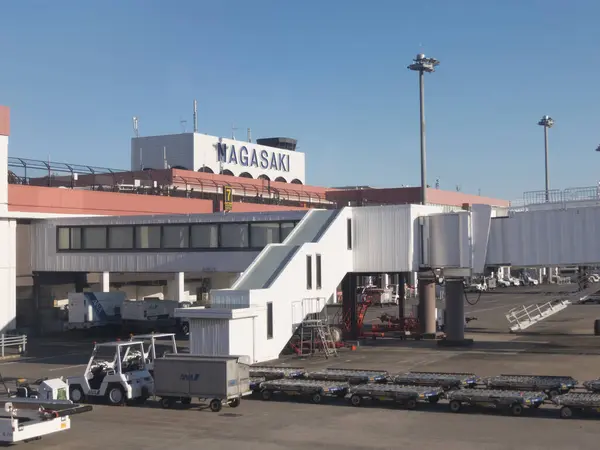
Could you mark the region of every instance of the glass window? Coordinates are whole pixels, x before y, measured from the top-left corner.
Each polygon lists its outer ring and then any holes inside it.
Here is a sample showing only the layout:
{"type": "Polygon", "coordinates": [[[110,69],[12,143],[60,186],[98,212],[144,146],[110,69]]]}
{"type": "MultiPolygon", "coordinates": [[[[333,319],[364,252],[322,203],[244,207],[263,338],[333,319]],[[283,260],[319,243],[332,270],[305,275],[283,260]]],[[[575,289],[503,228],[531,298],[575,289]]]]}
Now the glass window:
{"type": "Polygon", "coordinates": [[[134,244],[133,231],[133,226],[114,226],[109,228],[109,249],[132,249],[134,244]]]}
{"type": "Polygon", "coordinates": [[[255,248],[262,248],[271,243],[280,243],[280,236],[279,223],[250,223],[250,247],[255,248]]]}
{"type": "Polygon", "coordinates": [[[199,224],[197,225],[191,225],[191,246],[194,248],[218,248],[218,224],[199,224]]]}
{"type": "Polygon", "coordinates": [[[161,227],[157,225],[153,225],[147,226],[144,225],[136,227],[136,249],[156,249],[160,248],[161,242],[161,227]]]}
{"type": "Polygon", "coordinates": [[[82,228],[80,227],[74,227],[70,228],[70,249],[73,250],[81,249],[82,247],[82,228]]]}
{"type": "Polygon", "coordinates": [[[59,227],[57,233],[57,248],[60,250],[68,250],[70,247],[70,228],[66,227],[59,227]]]}
{"type": "Polygon", "coordinates": [[[306,270],[307,288],[308,290],[312,289],[312,258],[309,254],[306,257],[306,270]]]}
{"type": "Polygon", "coordinates": [[[282,243],[284,242],[287,237],[293,230],[295,226],[295,222],[284,222],[279,225],[281,225],[280,238],[282,243]]]}
{"type": "Polygon", "coordinates": [[[87,250],[88,249],[107,249],[107,227],[87,227],[83,229],[83,248],[87,250]]]}
{"type": "Polygon", "coordinates": [[[352,221],[351,219],[347,219],[347,249],[351,250],[352,248],[352,221]]]}
{"type": "Polygon", "coordinates": [[[269,339],[273,338],[273,303],[268,301],[267,306],[267,338],[269,339]]]}
{"type": "Polygon", "coordinates": [[[321,263],[321,255],[317,253],[315,262],[316,264],[316,289],[321,289],[322,283],[322,276],[321,272],[322,268],[321,263]]]}
{"type": "Polygon", "coordinates": [[[224,223],[220,225],[220,246],[224,248],[246,248],[249,246],[248,237],[248,224],[246,223],[238,224],[240,223],[224,223]]]}
{"type": "Polygon", "coordinates": [[[189,225],[169,225],[163,227],[163,240],[162,244],[163,248],[189,248],[189,225]]]}

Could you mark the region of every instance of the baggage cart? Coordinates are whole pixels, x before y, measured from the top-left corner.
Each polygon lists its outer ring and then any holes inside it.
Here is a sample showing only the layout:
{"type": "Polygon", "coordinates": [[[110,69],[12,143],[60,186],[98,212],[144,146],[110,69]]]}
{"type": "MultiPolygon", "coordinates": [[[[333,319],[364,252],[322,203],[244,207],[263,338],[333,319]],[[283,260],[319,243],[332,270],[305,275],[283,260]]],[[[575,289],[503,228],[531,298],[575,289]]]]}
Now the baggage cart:
{"type": "Polygon", "coordinates": [[[324,397],[345,397],[349,387],[347,383],[329,381],[298,379],[282,379],[278,380],[267,380],[261,384],[261,395],[264,400],[270,400],[275,393],[280,393],[292,396],[303,396],[310,397],[313,403],[317,404],[321,403],[324,397]]]}
{"type": "MultiPolygon", "coordinates": [[[[261,391],[261,386],[263,382],[267,381],[267,378],[263,376],[264,377],[252,377],[251,375],[249,384],[250,390],[254,393],[256,393],[261,391]]],[[[270,378],[273,379],[277,379],[275,378],[270,378]]]]}
{"type": "Polygon", "coordinates": [[[463,405],[474,406],[482,406],[490,408],[509,410],[512,414],[516,416],[520,415],[525,407],[534,408],[539,408],[547,398],[546,394],[542,392],[532,392],[489,389],[463,389],[452,391],[447,393],[447,397],[450,411],[457,413],[462,410],[463,405]]]}
{"type": "Polygon", "coordinates": [[[418,402],[422,402],[437,403],[445,391],[440,387],[421,386],[411,385],[383,384],[370,383],[351,386],[347,395],[352,405],[357,407],[361,405],[365,399],[375,401],[387,401],[396,402],[402,405],[408,409],[415,409],[418,402]]]}
{"type": "Polygon", "coordinates": [[[477,384],[478,378],[475,374],[469,373],[460,373],[424,372],[407,372],[409,373],[395,375],[392,379],[394,383],[402,385],[435,386],[439,386],[446,390],[454,390],[462,388],[460,387],[471,388],[477,384]]]}
{"type": "Polygon", "coordinates": [[[600,393],[600,379],[595,379],[597,380],[592,380],[583,382],[583,386],[589,391],[595,393],[600,393]]]}
{"type": "Polygon", "coordinates": [[[541,391],[547,394],[551,398],[564,393],[567,393],[577,385],[577,380],[568,376],[550,376],[528,375],[520,375],[505,374],[484,379],[484,383],[488,388],[495,389],[522,390],[527,391],[541,391]]]}
{"type": "Polygon", "coordinates": [[[304,378],[306,371],[304,368],[294,367],[261,366],[250,366],[250,377],[264,377],[268,379],[293,378],[304,378]]]}
{"type": "Polygon", "coordinates": [[[560,417],[566,419],[571,418],[575,412],[583,413],[600,412],[600,394],[596,393],[568,393],[557,396],[552,399],[553,403],[560,407],[560,417]]]}
{"type": "Polygon", "coordinates": [[[188,405],[194,397],[201,401],[207,401],[212,412],[219,412],[224,404],[234,407],[239,406],[242,397],[251,394],[250,386],[249,365],[242,362],[247,357],[233,356],[204,356],[185,354],[176,354],[154,360],[155,396],[159,397],[161,406],[165,408],[170,408],[177,402],[188,405]]]}
{"type": "Polygon", "coordinates": [[[305,374],[306,378],[315,380],[332,381],[337,381],[346,382],[351,384],[374,383],[387,383],[389,375],[387,371],[377,370],[355,369],[346,369],[328,368],[316,371],[310,371],[305,374]]]}

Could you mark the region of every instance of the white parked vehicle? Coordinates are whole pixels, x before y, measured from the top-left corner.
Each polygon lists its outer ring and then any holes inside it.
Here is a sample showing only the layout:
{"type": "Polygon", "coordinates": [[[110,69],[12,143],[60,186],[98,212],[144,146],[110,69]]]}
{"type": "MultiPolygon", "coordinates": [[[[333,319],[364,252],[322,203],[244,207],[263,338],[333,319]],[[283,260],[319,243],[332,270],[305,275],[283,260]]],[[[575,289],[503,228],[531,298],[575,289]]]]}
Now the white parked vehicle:
{"type": "Polygon", "coordinates": [[[519,278],[511,277],[509,279],[511,286],[523,286],[524,284],[523,280],[519,278]]]}
{"type": "Polygon", "coordinates": [[[135,335],[131,337],[131,341],[143,341],[144,355],[146,367],[151,374],[154,369],[154,361],[158,358],[166,356],[168,354],[178,354],[175,333],[151,333],[153,334],[135,335]]]}
{"type": "Polygon", "coordinates": [[[533,278],[528,275],[526,275],[523,279],[524,283],[527,285],[531,286],[535,286],[539,285],[539,281],[537,279],[533,278]]]}
{"type": "Polygon", "coordinates": [[[146,366],[143,343],[138,341],[123,342],[122,341],[96,344],[88,364],[82,376],[68,378],[70,400],[76,404],[95,399],[103,399],[114,405],[122,405],[128,402],[134,401],[138,403],[143,403],[149,398],[154,389],[154,381],[146,366]]]}
{"type": "Polygon", "coordinates": [[[485,283],[472,283],[467,287],[467,291],[474,292],[486,292],[488,289],[487,283],[483,282],[485,283]]]}
{"type": "Polygon", "coordinates": [[[497,279],[497,285],[500,287],[510,287],[511,285],[511,281],[507,279],[497,279]]]}

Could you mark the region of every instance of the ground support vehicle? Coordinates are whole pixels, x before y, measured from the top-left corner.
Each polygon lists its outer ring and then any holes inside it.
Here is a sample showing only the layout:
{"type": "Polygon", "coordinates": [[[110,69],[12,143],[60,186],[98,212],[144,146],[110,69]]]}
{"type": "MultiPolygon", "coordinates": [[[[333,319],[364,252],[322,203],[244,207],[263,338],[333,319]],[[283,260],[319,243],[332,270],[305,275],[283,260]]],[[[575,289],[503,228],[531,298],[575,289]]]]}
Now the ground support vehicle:
{"type": "Polygon", "coordinates": [[[378,384],[370,383],[368,384],[362,384],[350,387],[349,392],[346,397],[350,399],[352,406],[360,406],[365,399],[376,401],[387,401],[396,402],[402,405],[408,409],[415,409],[418,402],[422,402],[437,403],[445,391],[439,387],[420,386],[410,385],[406,386],[394,384],[378,384]]]}
{"type": "Polygon", "coordinates": [[[184,404],[190,404],[193,398],[198,398],[201,402],[207,401],[212,412],[219,412],[224,404],[234,407],[239,406],[243,396],[251,394],[250,384],[249,365],[243,362],[246,357],[236,356],[207,356],[184,354],[178,354],[156,359],[154,365],[155,396],[160,397],[160,403],[163,408],[170,408],[177,402],[184,404]]]}
{"type": "Polygon", "coordinates": [[[453,390],[463,388],[474,388],[478,381],[478,377],[474,374],[470,373],[448,373],[426,372],[409,372],[404,374],[399,374],[392,377],[392,381],[396,384],[405,385],[432,386],[439,386],[446,390],[453,390]]]}
{"type": "Polygon", "coordinates": [[[306,378],[314,380],[331,381],[337,381],[346,382],[353,385],[367,383],[387,383],[389,375],[387,371],[355,369],[344,369],[328,368],[316,371],[310,371],[305,374],[306,378]]]}
{"type": "Polygon", "coordinates": [[[275,393],[280,393],[292,396],[303,396],[310,397],[312,402],[316,404],[322,403],[323,397],[343,397],[347,394],[349,386],[348,383],[317,380],[295,379],[282,379],[278,380],[270,380],[266,381],[261,384],[261,395],[263,400],[270,400],[275,393]]]}
{"type": "Polygon", "coordinates": [[[136,335],[132,335],[130,341],[141,341],[144,345],[143,347],[146,366],[150,373],[152,374],[154,366],[154,360],[167,354],[177,354],[178,352],[175,333],[150,333],[152,334],[136,335]]]}
{"type": "Polygon", "coordinates": [[[145,363],[143,343],[139,341],[118,341],[96,344],[91,357],[82,376],[68,377],[69,391],[69,398],[75,403],[82,403],[95,400],[105,400],[112,405],[122,405],[127,402],[144,403],[154,390],[154,383],[145,363]]]}
{"type": "Polygon", "coordinates": [[[451,412],[459,413],[462,409],[463,405],[476,406],[483,406],[493,408],[510,410],[511,413],[516,416],[520,415],[525,407],[533,408],[537,408],[543,404],[547,397],[545,393],[541,392],[534,392],[503,390],[487,389],[462,389],[448,392],[446,396],[449,401],[449,408],[451,412]]]}
{"type": "Polygon", "coordinates": [[[92,406],[75,405],[68,401],[49,402],[41,404],[28,398],[17,398],[15,402],[10,399],[0,402],[0,443],[6,445],[22,442],[27,442],[41,439],[45,435],[68,430],[71,426],[70,416],[92,410],[92,406]]]}
{"type": "Polygon", "coordinates": [[[526,375],[520,375],[504,374],[498,376],[486,378],[483,381],[488,388],[495,389],[522,390],[527,391],[541,391],[547,394],[550,399],[558,395],[568,392],[577,385],[577,380],[571,377],[565,376],[548,376],[526,375]]]}
{"type": "Polygon", "coordinates": [[[269,366],[250,366],[250,377],[264,377],[268,379],[293,378],[304,378],[306,371],[304,368],[292,367],[287,368],[283,367],[269,366]]]}
{"type": "Polygon", "coordinates": [[[552,399],[553,403],[561,407],[560,412],[560,417],[566,419],[572,417],[574,412],[600,412],[600,394],[594,393],[569,393],[557,396],[552,399]]]}
{"type": "Polygon", "coordinates": [[[589,391],[595,393],[600,393],[600,379],[598,379],[594,380],[586,381],[582,383],[585,388],[589,391]]]}

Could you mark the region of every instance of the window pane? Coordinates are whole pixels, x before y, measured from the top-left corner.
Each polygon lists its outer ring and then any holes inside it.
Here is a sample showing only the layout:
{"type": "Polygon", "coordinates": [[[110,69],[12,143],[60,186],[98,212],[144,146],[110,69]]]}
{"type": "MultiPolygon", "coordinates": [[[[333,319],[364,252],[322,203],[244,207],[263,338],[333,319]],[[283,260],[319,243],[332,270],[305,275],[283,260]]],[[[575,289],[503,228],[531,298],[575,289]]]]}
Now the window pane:
{"type": "Polygon", "coordinates": [[[83,228],[83,249],[106,249],[107,245],[106,238],[106,227],[90,227],[86,228],[83,228]]]}
{"type": "Polygon", "coordinates": [[[283,222],[285,223],[281,223],[281,230],[280,234],[281,242],[285,242],[284,241],[287,237],[293,230],[295,226],[295,222],[283,222]]]}
{"type": "Polygon", "coordinates": [[[306,270],[307,288],[308,290],[312,289],[312,258],[309,254],[306,257],[306,270]]]}
{"type": "Polygon", "coordinates": [[[136,226],[136,248],[141,249],[156,249],[160,248],[161,238],[161,231],[160,226],[136,226]]]}
{"type": "Polygon", "coordinates": [[[81,249],[82,247],[82,228],[78,227],[74,227],[70,229],[70,249],[81,249]]]}
{"type": "Polygon", "coordinates": [[[273,338],[273,303],[268,301],[267,306],[267,338],[269,339],[273,338]]]}
{"type": "Polygon", "coordinates": [[[201,225],[192,225],[191,230],[192,248],[218,248],[218,225],[214,224],[203,224],[201,225]]]}
{"type": "Polygon", "coordinates": [[[315,260],[316,266],[316,289],[321,289],[322,285],[322,278],[321,269],[322,271],[321,262],[321,255],[316,255],[316,262],[315,260]]]}
{"type": "Polygon", "coordinates": [[[60,227],[59,229],[58,227],[57,242],[57,248],[60,250],[68,250],[70,247],[70,240],[69,233],[70,229],[66,227],[60,227]]]}
{"type": "Polygon", "coordinates": [[[163,248],[189,248],[189,226],[185,225],[169,225],[163,227],[163,248]]]}
{"type": "Polygon", "coordinates": [[[114,249],[132,249],[134,241],[133,238],[133,227],[127,226],[119,226],[117,227],[109,227],[109,248],[114,249]]]}
{"type": "Polygon", "coordinates": [[[351,219],[347,219],[347,247],[350,251],[352,248],[352,223],[351,219]]]}
{"type": "Polygon", "coordinates": [[[250,247],[255,248],[262,248],[271,243],[279,243],[279,223],[250,223],[250,234],[251,240],[250,247]]]}
{"type": "Polygon", "coordinates": [[[248,237],[248,223],[238,224],[229,224],[225,223],[220,225],[220,246],[226,248],[246,248],[249,246],[248,237]]]}

